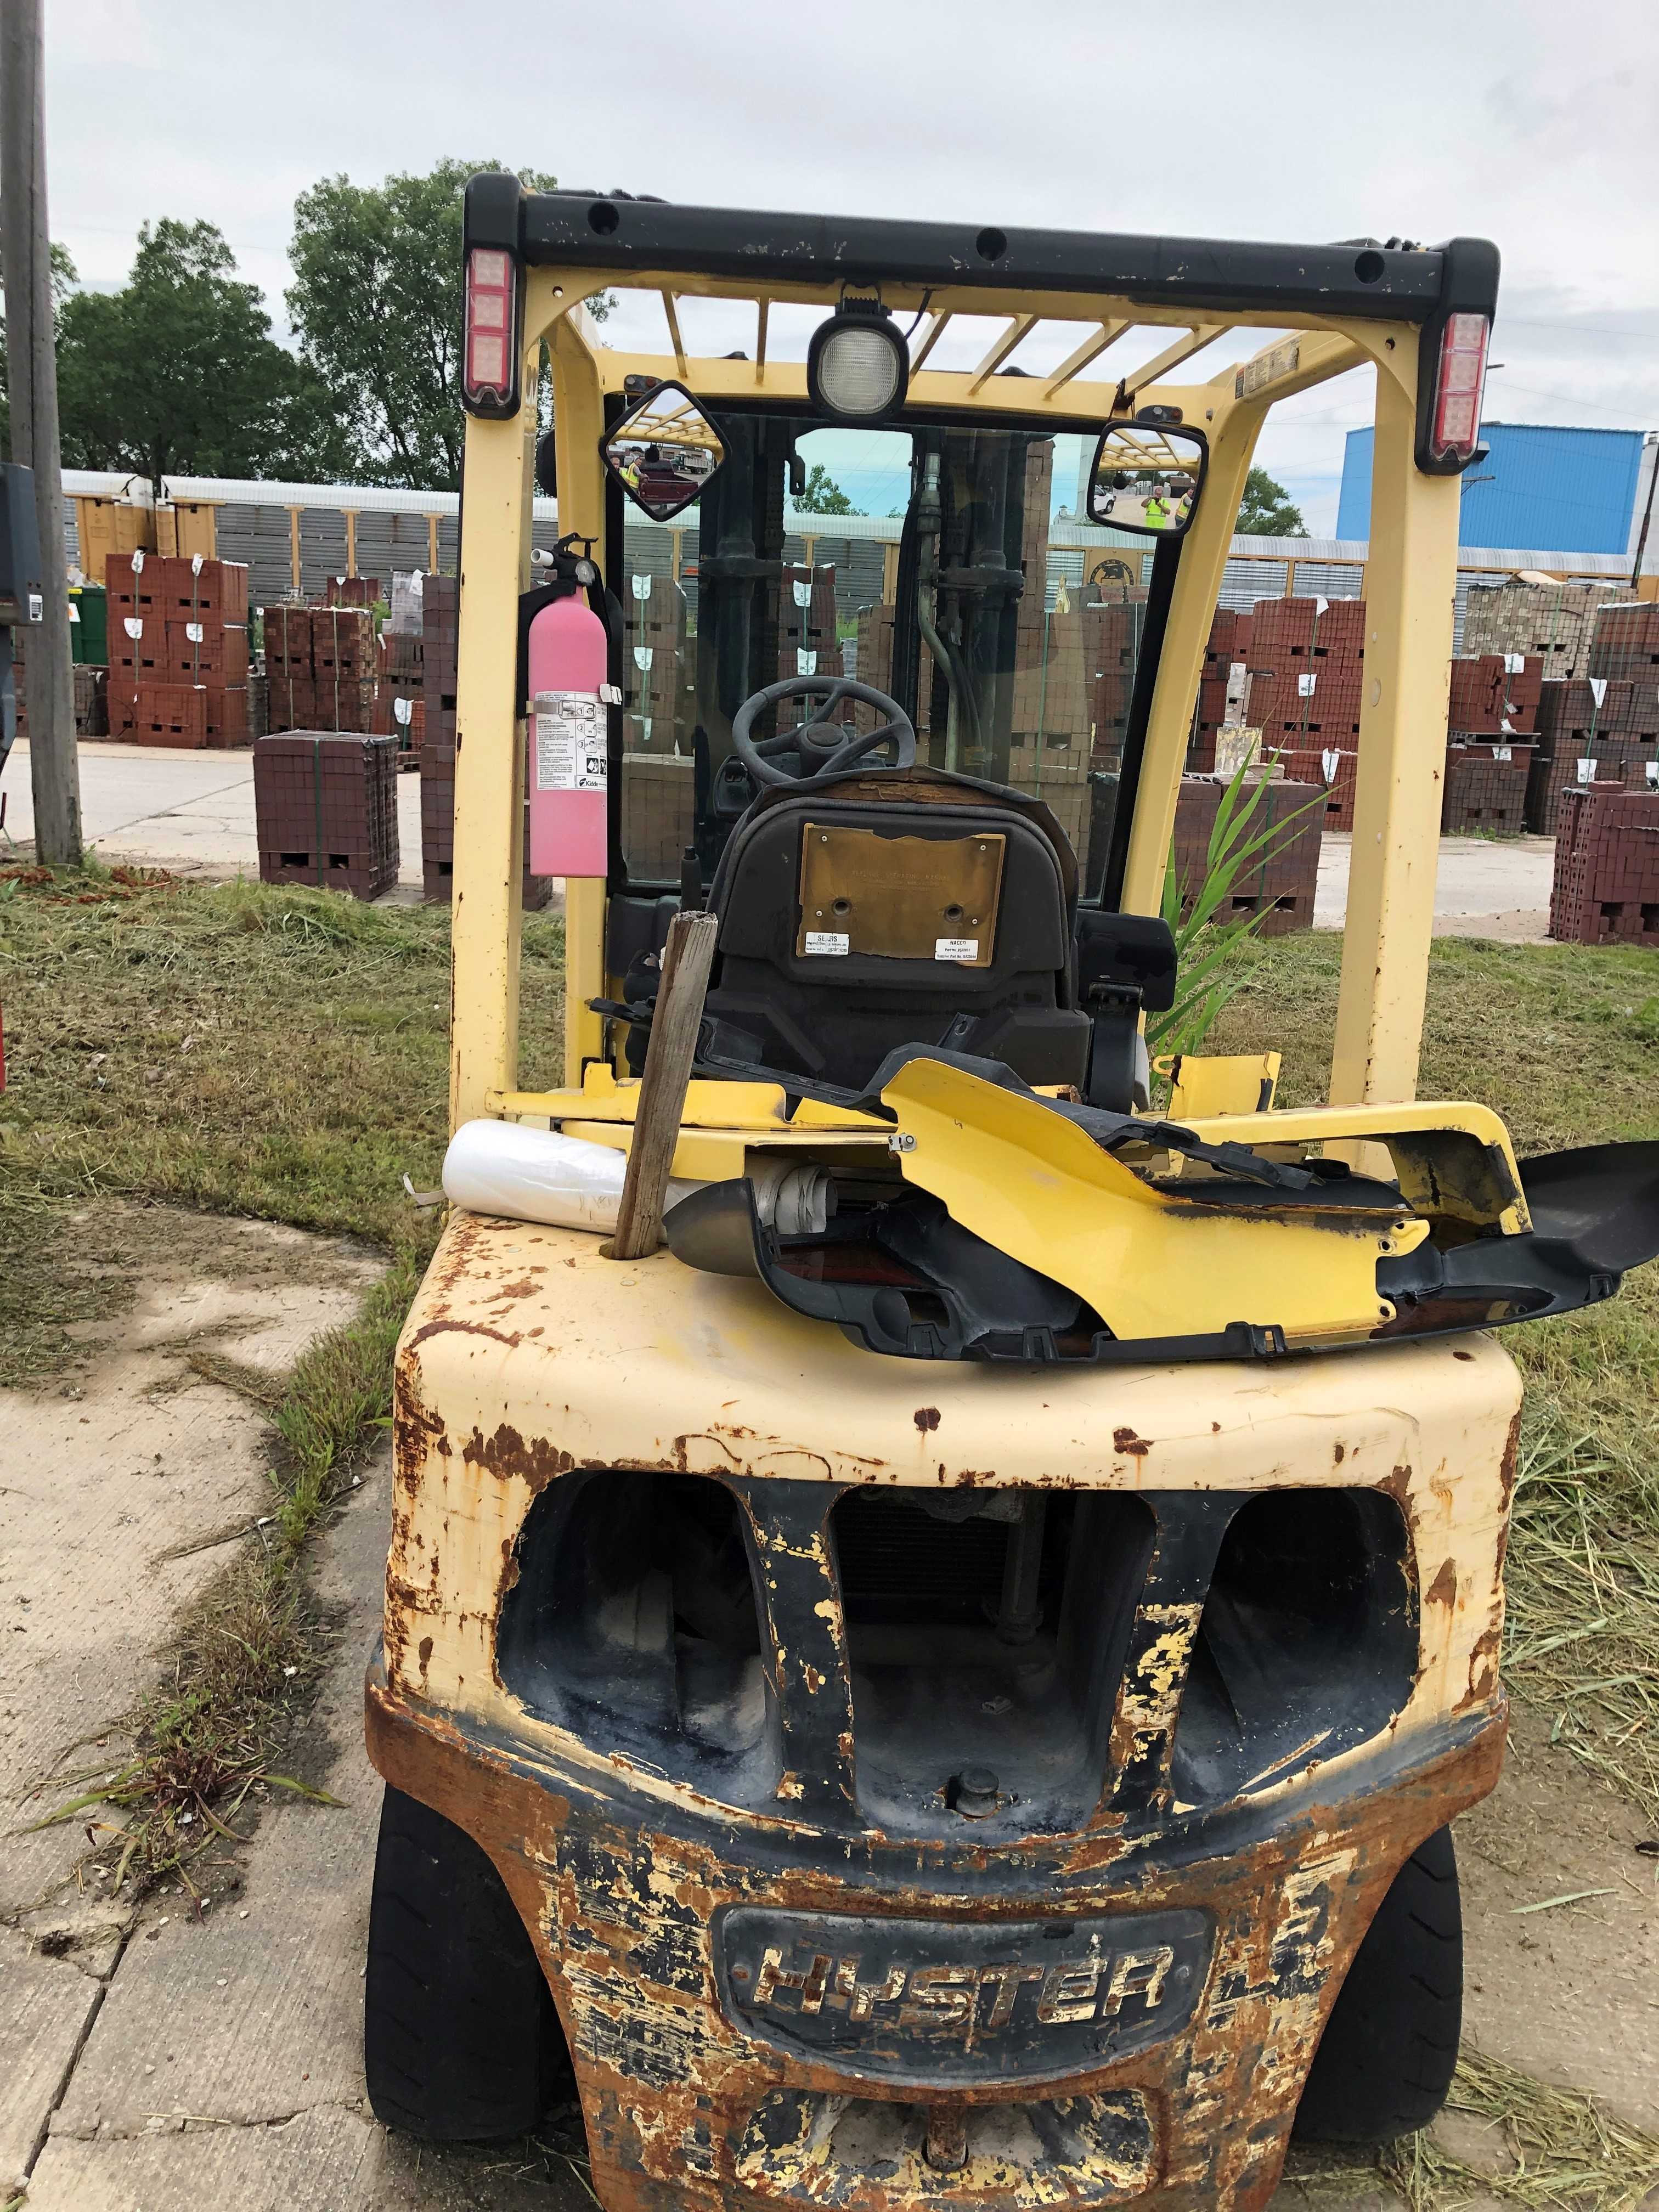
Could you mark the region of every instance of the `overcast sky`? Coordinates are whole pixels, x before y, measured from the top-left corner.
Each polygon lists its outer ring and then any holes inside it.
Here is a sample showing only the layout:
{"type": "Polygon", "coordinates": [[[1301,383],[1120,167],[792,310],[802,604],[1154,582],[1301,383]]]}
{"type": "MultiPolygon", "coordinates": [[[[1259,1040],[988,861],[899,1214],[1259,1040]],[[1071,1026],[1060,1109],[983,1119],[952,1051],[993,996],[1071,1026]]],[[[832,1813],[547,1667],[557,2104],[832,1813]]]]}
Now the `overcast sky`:
{"type": "MultiPolygon", "coordinates": [[[[145,219],[205,217],[220,226],[280,325],[293,199],[323,173],[368,182],[449,155],[550,169],[571,186],[653,192],[680,202],[1291,240],[1489,234],[1505,263],[1487,419],[1659,428],[1659,0],[1606,0],[1592,10],[1548,0],[1395,0],[1387,9],[1333,0],[1167,0],[1142,27],[1097,0],[842,0],[835,9],[765,6],[758,0],[668,0],[625,12],[555,1],[490,9],[435,0],[286,0],[278,7],[154,0],[46,0],[51,224],[88,283],[118,283],[145,219]]],[[[1293,489],[1316,534],[1334,528],[1345,429],[1370,418],[1369,377],[1359,372],[1274,412],[1259,457],[1293,489]]],[[[938,363],[971,362],[984,343],[967,331],[938,363]]],[[[1243,349],[1236,339],[1185,373],[1209,373],[1243,349]]]]}

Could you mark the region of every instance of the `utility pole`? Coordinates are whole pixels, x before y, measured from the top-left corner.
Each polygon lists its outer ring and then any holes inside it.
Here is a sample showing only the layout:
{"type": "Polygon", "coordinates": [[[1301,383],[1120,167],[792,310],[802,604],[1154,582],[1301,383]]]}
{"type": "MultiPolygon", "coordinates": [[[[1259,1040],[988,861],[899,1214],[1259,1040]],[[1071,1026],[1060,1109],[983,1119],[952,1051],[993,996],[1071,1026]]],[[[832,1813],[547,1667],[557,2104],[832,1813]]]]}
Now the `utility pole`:
{"type": "Polygon", "coordinates": [[[78,865],[82,857],[81,815],[70,648],[45,155],[42,0],[0,0],[0,219],[3,224],[7,359],[12,458],[33,468],[45,604],[43,623],[32,627],[27,647],[30,756],[37,856],[51,865],[78,865]]]}

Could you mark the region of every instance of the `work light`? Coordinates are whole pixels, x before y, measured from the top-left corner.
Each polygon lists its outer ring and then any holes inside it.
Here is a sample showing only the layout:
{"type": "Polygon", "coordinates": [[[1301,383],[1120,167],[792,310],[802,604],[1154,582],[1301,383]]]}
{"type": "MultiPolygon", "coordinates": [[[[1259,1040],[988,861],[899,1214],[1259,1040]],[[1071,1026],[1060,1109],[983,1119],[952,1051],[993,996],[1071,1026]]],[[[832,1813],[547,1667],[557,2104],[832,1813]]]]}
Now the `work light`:
{"type": "Polygon", "coordinates": [[[1490,323],[1484,314],[1455,312],[1448,317],[1442,341],[1435,397],[1431,450],[1437,460],[1454,459],[1466,465],[1474,455],[1479,433],[1490,323]]]}
{"type": "Polygon", "coordinates": [[[821,412],[846,422],[867,423],[884,419],[902,404],[908,386],[908,354],[904,337],[893,324],[890,311],[876,301],[846,300],[814,333],[808,348],[807,369],[809,392],[821,412]]]}
{"type": "Polygon", "coordinates": [[[507,252],[475,246],[469,254],[466,280],[463,396],[465,405],[475,413],[498,414],[514,410],[517,400],[518,292],[514,260],[507,252]]]}

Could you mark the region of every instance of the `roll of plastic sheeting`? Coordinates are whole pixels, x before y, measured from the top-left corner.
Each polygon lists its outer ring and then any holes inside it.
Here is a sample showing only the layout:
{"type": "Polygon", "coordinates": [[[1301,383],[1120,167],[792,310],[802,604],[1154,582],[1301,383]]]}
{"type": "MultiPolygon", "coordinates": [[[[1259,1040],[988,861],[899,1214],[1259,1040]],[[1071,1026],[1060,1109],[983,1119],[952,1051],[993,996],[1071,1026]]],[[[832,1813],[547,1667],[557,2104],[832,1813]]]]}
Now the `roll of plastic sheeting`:
{"type": "MultiPolygon", "coordinates": [[[[614,1233],[626,1168],[626,1153],[605,1146],[497,1120],[478,1119],[462,1125],[453,1138],[446,1155],[442,1176],[443,1191],[452,1203],[474,1212],[602,1233],[614,1233]]],[[[699,1182],[670,1179],[664,1210],[703,1186],[699,1182]]]]}

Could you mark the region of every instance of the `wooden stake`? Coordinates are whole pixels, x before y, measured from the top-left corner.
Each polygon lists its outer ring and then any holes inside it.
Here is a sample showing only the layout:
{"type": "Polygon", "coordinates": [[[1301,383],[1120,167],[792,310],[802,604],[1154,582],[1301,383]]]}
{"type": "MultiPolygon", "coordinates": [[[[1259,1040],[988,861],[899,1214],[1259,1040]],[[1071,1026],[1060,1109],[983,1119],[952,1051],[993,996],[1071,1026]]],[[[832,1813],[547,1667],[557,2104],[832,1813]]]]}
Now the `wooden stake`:
{"type": "Polygon", "coordinates": [[[602,1249],[609,1258],[633,1261],[653,1254],[659,1243],[665,1198],[679,1132],[718,930],[718,918],[707,911],[679,914],[672,921],[662,961],[662,978],[652,1024],[615,1237],[602,1249]]]}

